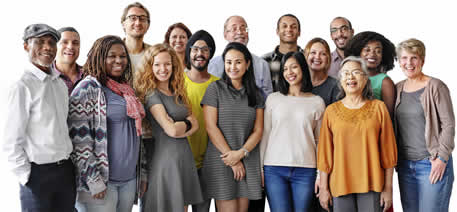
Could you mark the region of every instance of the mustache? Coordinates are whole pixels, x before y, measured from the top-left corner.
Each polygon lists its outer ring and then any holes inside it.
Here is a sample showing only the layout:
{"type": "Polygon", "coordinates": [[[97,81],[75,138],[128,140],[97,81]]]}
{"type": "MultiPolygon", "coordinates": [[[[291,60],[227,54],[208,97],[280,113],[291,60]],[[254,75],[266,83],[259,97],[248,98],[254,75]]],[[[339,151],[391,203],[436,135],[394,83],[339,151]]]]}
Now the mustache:
{"type": "Polygon", "coordinates": [[[206,57],[199,55],[201,56],[196,56],[192,59],[196,60],[199,59],[207,60],[207,58],[204,58],[206,57]]]}

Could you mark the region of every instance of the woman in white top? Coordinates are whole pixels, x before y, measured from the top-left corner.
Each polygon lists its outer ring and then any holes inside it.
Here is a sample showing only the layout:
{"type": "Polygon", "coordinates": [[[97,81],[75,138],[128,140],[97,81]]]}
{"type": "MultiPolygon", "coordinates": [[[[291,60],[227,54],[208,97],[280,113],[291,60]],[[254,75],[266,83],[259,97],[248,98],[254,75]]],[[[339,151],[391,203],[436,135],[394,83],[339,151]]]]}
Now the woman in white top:
{"type": "Polygon", "coordinates": [[[321,121],[325,108],[325,104],[322,98],[311,93],[313,87],[305,57],[301,52],[289,52],[283,57],[280,70],[279,91],[269,95],[266,101],[266,106],[264,118],[264,134],[260,144],[261,156],[261,164],[263,168],[264,182],[266,192],[271,211],[308,211],[312,201],[316,176],[316,151],[321,121]]]}

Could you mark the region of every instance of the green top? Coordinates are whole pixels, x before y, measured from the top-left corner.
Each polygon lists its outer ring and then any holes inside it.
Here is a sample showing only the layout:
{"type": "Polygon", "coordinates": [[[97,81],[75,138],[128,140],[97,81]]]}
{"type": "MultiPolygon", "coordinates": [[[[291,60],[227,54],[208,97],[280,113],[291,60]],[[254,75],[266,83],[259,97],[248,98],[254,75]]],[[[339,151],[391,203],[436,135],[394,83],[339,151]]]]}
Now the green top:
{"type": "Polygon", "coordinates": [[[373,92],[375,98],[379,100],[382,100],[381,89],[382,91],[382,82],[385,77],[387,77],[387,74],[385,73],[380,73],[374,76],[371,76],[369,77],[371,84],[373,92]]]}

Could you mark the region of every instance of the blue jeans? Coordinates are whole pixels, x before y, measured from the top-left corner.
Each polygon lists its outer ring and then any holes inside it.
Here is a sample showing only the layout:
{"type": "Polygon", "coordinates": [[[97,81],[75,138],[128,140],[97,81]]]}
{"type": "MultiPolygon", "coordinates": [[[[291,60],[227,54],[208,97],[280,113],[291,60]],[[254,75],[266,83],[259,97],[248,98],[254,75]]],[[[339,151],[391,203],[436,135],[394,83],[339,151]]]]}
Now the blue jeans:
{"type": "Polygon", "coordinates": [[[402,207],[405,212],[447,212],[449,208],[449,204],[454,178],[452,157],[450,157],[441,181],[436,182],[436,184],[430,184],[429,177],[431,170],[431,162],[427,159],[417,161],[403,160],[399,161],[397,168],[402,207]]]}
{"type": "Polygon", "coordinates": [[[294,212],[302,211],[300,212],[308,211],[311,204],[314,193],[314,186],[316,178],[316,169],[314,168],[288,167],[280,166],[264,166],[264,170],[265,188],[271,212],[289,212],[296,211],[294,212]]]}
{"type": "Polygon", "coordinates": [[[136,179],[131,180],[124,183],[112,183],[108,182],[107,190],[105,196],[104,203],[102,204],[77,202],[76,205],[78,212],[131,212],[134,203],[136,191],[136,179]]]}

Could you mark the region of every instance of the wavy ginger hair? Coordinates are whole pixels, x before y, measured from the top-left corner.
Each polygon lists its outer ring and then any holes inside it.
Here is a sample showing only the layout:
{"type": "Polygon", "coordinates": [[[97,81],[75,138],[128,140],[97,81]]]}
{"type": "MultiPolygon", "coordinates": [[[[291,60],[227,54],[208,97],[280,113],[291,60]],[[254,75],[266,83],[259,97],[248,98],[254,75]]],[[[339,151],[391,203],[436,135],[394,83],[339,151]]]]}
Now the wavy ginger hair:
{"type": "Polygon", "coordinates": [[[158,81],[156,77],[153,72],[152,68],[154,63],[154,57],[163,52],[167,52],[171,56],[172,68],[172,73],[169,80],[169,88],[175,97],[176,104],[184,104],[191,112],[190,106],[190,102],[188,98],[186,89],[185,84],[184,70],[182,65],[174,49],[166,44],[157,44],[150,47],[145,51],[142,64],[139,68],[135,75],[134,82],[134,86],[138,97],[144,105],[146,96],[153,92],[157,89],[158,85],[158,81]]]}

